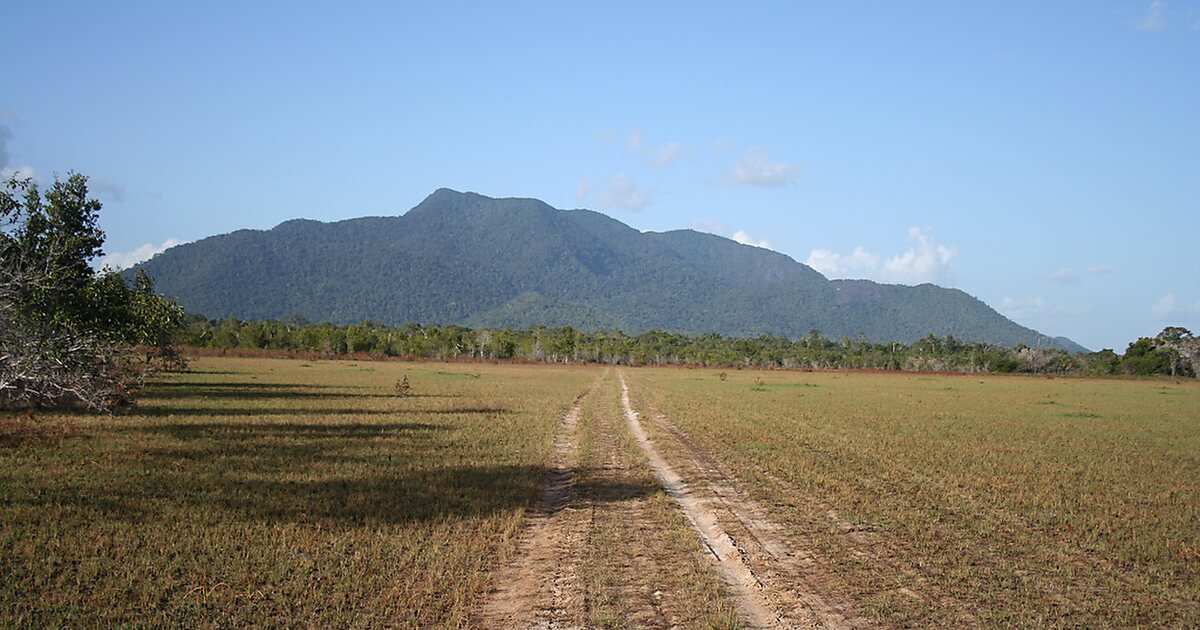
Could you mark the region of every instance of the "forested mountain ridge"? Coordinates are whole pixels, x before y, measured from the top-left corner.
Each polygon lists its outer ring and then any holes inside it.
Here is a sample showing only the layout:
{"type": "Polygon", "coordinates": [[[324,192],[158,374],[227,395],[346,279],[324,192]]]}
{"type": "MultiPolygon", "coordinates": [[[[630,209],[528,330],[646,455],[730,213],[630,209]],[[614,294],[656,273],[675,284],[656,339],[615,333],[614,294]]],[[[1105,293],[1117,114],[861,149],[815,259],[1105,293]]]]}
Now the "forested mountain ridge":
{"type": "Polygon", "coordinates": [[[632,333],[650,329],[743,336],[770,334],[798,337],[815,328],[831,338],[865,335],[870,340],[911,342],[929,334],[1000,344],[1083,349],[1069,340],[1047,337],[1013,322],[964,292],[926,284],[914,287],[845,280],[832,281],[786,255],[691,230],[642,233],[606,215],[587,210],[557,210],[535,199],[499,199],[441,188],[403,216],[361,218],[329,223],[299,219],[285,222],[270,230],[241,230],[174,247],[141,265],[158,280],[158,288],[192,312],[206,316],[260,319],[297,316],[311,321],[462,324],[477,327],[573,326],[584,330],[619,329],[632,333]]]}

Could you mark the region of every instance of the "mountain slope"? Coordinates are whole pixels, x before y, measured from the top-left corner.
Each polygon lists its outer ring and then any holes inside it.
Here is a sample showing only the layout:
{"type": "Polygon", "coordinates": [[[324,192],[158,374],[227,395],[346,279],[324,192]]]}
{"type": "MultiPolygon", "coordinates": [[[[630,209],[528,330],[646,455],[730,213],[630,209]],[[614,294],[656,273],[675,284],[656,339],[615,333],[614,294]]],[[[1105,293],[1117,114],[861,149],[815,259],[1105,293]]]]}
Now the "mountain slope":
{"type": "Polygon", "coordinates": [[[353,322],[367,319],[389,324],[412,322],[490,326],[571,325],[584,329],[622,329],[630,333],[652,328],[733,335],[779,334],[797,337],[814,328],[831,337],[864,335],[873,340],[913,341],[929,333],[1002,344],[1080,348],[1068,340],[1055,340],[1013,323],[965,292],[928,285],[909,287],[861,281],[831,281],[785,255],[690,230],[645,234],[602,214],[586,210],[560,211],[534,199],[496,199],[441,188],[403,216],[362,218],[330,223],[294,219],[267,231],[243,230],[174,247],[143,264],[165,294],[175,296],[187,310],[211,317],[272,318],[297,315],[313,321],[353,322]]]}

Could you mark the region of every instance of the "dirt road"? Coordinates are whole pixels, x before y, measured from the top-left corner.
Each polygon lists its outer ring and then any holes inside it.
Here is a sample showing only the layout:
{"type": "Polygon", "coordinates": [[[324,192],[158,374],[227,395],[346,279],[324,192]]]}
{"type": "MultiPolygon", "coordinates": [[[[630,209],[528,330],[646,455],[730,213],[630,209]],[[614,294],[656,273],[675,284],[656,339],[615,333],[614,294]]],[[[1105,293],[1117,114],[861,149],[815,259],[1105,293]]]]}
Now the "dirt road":
{"type": "MultiPolygon", "coordinates": [[[[493,589],[474,621],[482,628],[570,628],[615,627],[660,628],[717,627],[782,628],[845,628],[866,625],[830,588],[827,577],[810,557],[792,550],[762,509],[747,499],[734,480],[720,473],[698,453],[672,443],[672,452],[687,459],[681,466],[672,466],[653,441],[632,404],[624,374],[605,373],[559,422],[541,499],[530,513],[514,560],[492,574],[493,589]]],[[[669,420],[659,417],[656,421],[670,429],[669,420]]]]}
{"type": "Polygon", "coordinates": [[[702,473],[714,471],[692,456],[689,467],[698,473],[690,484],[661,456],[641,424],[638,412],[633,409],[629,397],[629,389],[622,373],[622,403],[629,427],[666,490],[678,503],[716,561],[716,566],[736,599],[749,626],[763,628],[844,628],[863,625],[862,620],[848,620],[844,613],[846,606],[835,606],[808,586],[826,579],[812,564],[788,549],[784,539],[775,535],[780,528],[769,521],[764,512],[743,496],[728,477],[702,473]],[[708,486],[701,492],[694,491],[692,486],[708,486]]]}
{"type": "Polygon", "coordinates": [[[572,564],[585,532],[587,515],[572,501],[577,467],[578,438],[576,434],[583,402],[595,388],[594,383],[591,388],[579,395],[570,411],[559,421],[544,482],[542,494],[535,508],[530,512],[514,561],[493,577],[494,590],[483,609],[478,620],[480,626],[496,628],[555,628],[568,627],[564,622],[572,602],[570,598],[577,592],[578,572],[572,564]]]}

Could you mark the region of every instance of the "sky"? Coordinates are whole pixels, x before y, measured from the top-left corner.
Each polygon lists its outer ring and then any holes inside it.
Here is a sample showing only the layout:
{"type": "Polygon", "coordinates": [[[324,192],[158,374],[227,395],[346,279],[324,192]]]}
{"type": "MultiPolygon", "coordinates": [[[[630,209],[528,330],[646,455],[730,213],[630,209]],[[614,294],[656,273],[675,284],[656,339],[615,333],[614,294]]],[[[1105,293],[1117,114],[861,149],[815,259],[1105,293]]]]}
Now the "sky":
{"type": "Polygon", "coordinates": [[[85,174],[103,206],[107,265],[127,266],[169,246],[243,228],[267,229],[297,216],[327,221],[404,213],[440,186],[497,197],[535,197],[556,207],[596,209],[641,230],[698,229],[781,252],[833,278],[866,278],[903,285],[929,282],[964,290],[1021,324],[1095,348],[1117,349],[1170,325],[1200,328],[1200,0],[1078,1],[1074,2],[495,3],[21,2],[6,7],[0,29],[7,63],[0,77],[0,170],[46,183],[73,170],[85,174]]]}

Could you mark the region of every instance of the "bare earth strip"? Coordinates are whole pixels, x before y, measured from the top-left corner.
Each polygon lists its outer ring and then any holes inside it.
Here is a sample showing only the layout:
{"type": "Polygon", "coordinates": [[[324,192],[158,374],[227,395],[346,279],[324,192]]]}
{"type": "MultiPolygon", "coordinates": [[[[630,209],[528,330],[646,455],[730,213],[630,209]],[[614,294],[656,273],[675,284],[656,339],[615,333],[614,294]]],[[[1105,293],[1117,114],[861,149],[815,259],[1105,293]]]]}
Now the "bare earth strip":
{"type": "Polygon", "coordinates": [[[803,560],[786,549],[782,542],[771,536],[770,530],[775,529],[760,512],[748,517],[751,510],[747,507],[733,517],[741,523],[747,535],[741,540],[734,539],[722,524],[718,511],[731,509],[728,501],[717,503],[703,500],[691,491],[684,480],[657,451],[639,420],[629,401],[629,390],[622,373],[622,402],[629,427],[667,492],[677,501],[715,560],[718,570],[731,589],[749,625],[758,628],[792,628],[807,627],[844,628],[859,625],[858,620],[849,620],[837,609],[817,594],[808,590],[795,567],[784,567],[785,561],[803,560]]]}
{"type": "Polygon", "coordinates": [[[575,563],[588,526],[588,514],[571,503],[578,462],[578,439],[576,431],[584,398],[596,387],[594,383],[591,388],[578,396],[572,408],[560,421],[555,437],[542,496],[529,518],[513,561],[493,576],[493,590],[480,612],[477,625],[486,628],[529,628],[546,629],[571,627],[569,608],[578,605],[581,591],[575,563]]]}
{"type": "Polygon", "coordinates": [[[712,569],[710,556],[703,548],[675,500],[666,494],[627,425],[619,400],[620,390],[615,378],[603,386],[604,396],[588,398],[601,404],[585,405],[580,427],[581,442],[580,473],[576,495],[581,505],[588,506],[592,515],[586,544],[579,567],[585,588],[584,623],[590,627],[665,630],[676,628],[736,628],[738,613],[727,597],[727,589],[712,569]]]}

